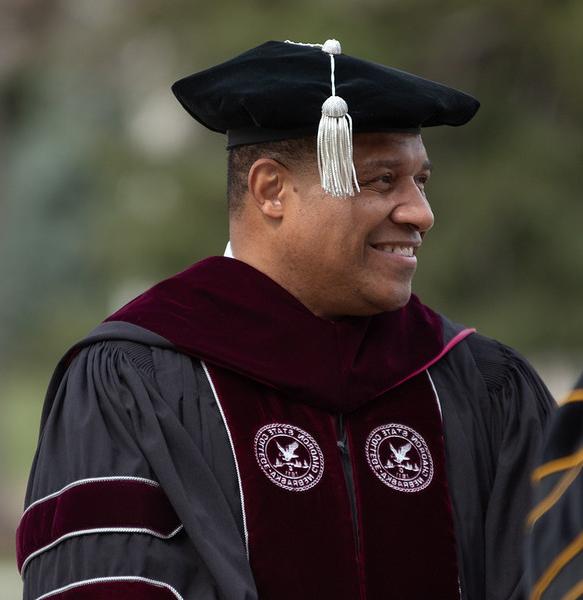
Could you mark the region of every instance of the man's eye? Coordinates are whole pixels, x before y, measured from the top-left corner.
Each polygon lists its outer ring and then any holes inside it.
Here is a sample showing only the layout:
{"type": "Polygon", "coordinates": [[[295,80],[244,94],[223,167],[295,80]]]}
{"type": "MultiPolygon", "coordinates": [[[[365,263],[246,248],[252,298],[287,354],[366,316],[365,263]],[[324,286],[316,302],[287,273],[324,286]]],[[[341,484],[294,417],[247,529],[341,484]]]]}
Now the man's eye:
{"type": "Polygon", "coordinates": [[[426,184],[427,184],[429,180],[429,176],[425,175],[421,175],[423,176],[418,176],[416,179],[417,184],[420,188],[424,188],[426,184]]]}
{"type": "Polygon", "coordinates": [[[386,174],[370,179],[362,185],[373,188],[381,188],[383,189],[393,184],[394,180],[393,176],[390,174],[386,174]]]}

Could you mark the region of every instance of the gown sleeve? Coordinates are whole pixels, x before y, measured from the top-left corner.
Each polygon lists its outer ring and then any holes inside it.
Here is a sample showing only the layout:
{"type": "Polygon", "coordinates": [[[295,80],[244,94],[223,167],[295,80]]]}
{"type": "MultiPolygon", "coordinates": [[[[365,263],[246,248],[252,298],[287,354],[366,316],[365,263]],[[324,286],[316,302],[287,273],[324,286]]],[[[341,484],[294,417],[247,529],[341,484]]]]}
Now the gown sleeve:
{"type": "Polygon", "coordinates": [[[489,423],[493,478],[484,518],[486,598],[494,600],[515,600],[526,598],[523,573],[523,548],[526,513],[530,504],[530,473],[541,442],[545,424],[553,412],[555,403],[547,388],[527,361],[512,349],[494,341],[488,352],[477,352],[476,359],[490,397],[489,423]]]}
{"type": "Polygon", "coordinates": [[[236,497],[233,493],[232,458],[226,451],[226,435],[197,365],[181,354],[129,342],[103,341],[83,348],[57,381],[53,380],[45,405],[39,441],[29,481],[25,509],[17,534],[17,555],[24,582],[24,600],[53,597],[68,600],[83,592],[83,598],[214,599],[252,600],[257,597],[247,558],[236,497]]]}
{"type": "Polygon", "coordinates": [[[583,375],[574,389],[554,417],[548,430],[539,462],[533,473],[534,495],[532,509],[528,518],[528,532],[526,554],[526,567],[531,598],[538,599],[564,598],[570,600],[583,597],[583,379],[583,375]]]}

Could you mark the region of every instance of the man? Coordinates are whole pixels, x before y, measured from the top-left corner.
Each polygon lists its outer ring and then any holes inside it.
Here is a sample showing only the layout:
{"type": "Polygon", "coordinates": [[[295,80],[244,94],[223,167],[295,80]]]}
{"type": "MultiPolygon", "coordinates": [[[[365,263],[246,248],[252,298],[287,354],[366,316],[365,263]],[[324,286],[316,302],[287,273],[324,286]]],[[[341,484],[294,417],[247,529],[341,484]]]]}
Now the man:
{"type": "Polygon", "coordinates": [[[542,461],[533,472],[533,481],[535,485],[535,504],[528,518],[529,532],[527,547],[527,570],[532,600],[560,598],[572,600],[583,597],[583,478],[581,474],[583,467],[583,374],[552,421],[545,441],[542,461]]]}
{"type": "Polygon", "coordinates": [[[520,547],[531,457],[553,402],[534,371],[509,348],[454,324],[421,304],[410,292],[417,251],[434,221],[424,190],[432,168],[420,136],[420,126],[465,124],[477,110],[478,102],[461,92],[396,70],[341,54],[338,42],[330,39],[324,46],[269,42],[218,66],[178,81],[172,89],[189,113],[208,128],[228,134],[231,257],[212,257],[161,283],[121,309],[66,355],[51,382],[42,418],[42,430],[18,535],[18,556],[28,598],[60,597],[252,599],[520,598],[520,547]]]}

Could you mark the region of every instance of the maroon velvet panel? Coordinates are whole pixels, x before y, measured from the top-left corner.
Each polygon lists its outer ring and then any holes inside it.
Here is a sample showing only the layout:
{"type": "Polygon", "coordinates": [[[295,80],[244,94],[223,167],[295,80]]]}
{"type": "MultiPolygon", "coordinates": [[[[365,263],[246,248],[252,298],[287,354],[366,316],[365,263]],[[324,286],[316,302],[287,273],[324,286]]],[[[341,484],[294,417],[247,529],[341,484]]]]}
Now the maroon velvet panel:
{"type": "Polygon", "coordinates": [[[83,530],[102,528],[137,528],[150,530],[161,536],[167,536],[181,525],[167,497],[161,488],[141,481],[131,480],[97,480],[73,486],[57,495],[32,506],[23,516],[17,531],[17,560],[19,569],[30,554],[54,542],[64,535],[83,530]]]}
{"type": "Polygon", "coordinates": [[[441,598],[452,600],[459,597],[457,558],[450,499],[447,484],[441,414],[426,371],[344,418],[350,446],[350,462],[356,493],[356,537],[338,445],[337,417],[313,407],[291,403],[274,390],[216,366],[209,367],[234,447],[241,480],[249,544],[250,561],[261,599],[286,600],[299,597],[372,600],[441,598]],[[306,490],[293,489],[313,464],[305,459],[315,444],[322,452],[324,468],[320,478],[308,481],[306,490]]]}
{"type": "Polygon", "coordinates": [[[291,400],[335,412],[345,412],[361,406],[428,365],[444,348],[441,318],[413,296],[405,308],[369,317],[351,317],[330,321],[315,316],[293,296],[268,277],[247,264],[231,258],[213,257],[195,264],[185,271],[158,284],[109,317],[106,321],[122,321],[135,324],[161,335],[185,353],[242,374],[284,392],[291,400]]]}
{"type": "Polygon", "coordinates": [[[334,417],[310,406],[282,401],[277,392],[234,373],[208,365],[234,444],[242,486],[251,565],[261,600],[297,600],[301,598],[333,598],[337,600],[359,600],[358,573],[352,518],[336,440],[334,417]],[[277,423],[280,427],[265,427],[277,423]]]}
{"type": "Polygon", "coordinates": [[[142,581],[104,581],[88,583],[72,587],[64,591],[48,596],[51,600],[167,600],[178,600],[178,598],[171,590],[164,586],[142,581]]]}
{"type": "Polygon", "coordinates": [[[451,600],[459,598],[458,573],[455,539],[445,466],[445,456],[442,423],[437,401],[427,373],[424,372],[348,417],[346,423],[353,462],[365,573],[368,600],[441,598],[451,600]],[[429,479],[430,465],[434,474],[429,479]],[[399,426],[387,428],[388,423],[399,426]]]}

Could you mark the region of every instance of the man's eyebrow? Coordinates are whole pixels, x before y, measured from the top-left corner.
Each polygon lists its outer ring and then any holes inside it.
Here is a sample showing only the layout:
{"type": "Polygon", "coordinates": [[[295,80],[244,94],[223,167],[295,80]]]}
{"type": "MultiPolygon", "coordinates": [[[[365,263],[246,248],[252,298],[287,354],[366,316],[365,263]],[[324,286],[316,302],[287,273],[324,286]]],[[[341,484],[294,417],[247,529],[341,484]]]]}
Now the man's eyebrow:
{"type": "MultiPolygon", "coordinates": [[[[402,165],[402,161],[398,159],[372,159],[363,162],[360,168],[366,169],[382,167],[389,168],[396,168],[402,165]]],[[[422,165],[420,170],[427,171],[433,171],[433,164],[428,158],[422,165]]]]}

